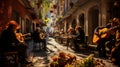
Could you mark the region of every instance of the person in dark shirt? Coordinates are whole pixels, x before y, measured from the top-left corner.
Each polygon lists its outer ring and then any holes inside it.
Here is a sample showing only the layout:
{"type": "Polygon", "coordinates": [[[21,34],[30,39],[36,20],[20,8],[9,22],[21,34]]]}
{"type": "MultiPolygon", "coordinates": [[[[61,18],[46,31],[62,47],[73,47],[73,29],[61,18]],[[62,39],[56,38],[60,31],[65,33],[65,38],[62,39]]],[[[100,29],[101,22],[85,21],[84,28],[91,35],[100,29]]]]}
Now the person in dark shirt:
{"type": "Polygon", "coordinates": [[[94,33],[95,34],[99,37],[99,41],[97,43],[97,48],[96,48],[98,52],[99,57],[106,57],[106,51],[105,46],[106,48],[105,44],[107,41],[107,39],[105,38],[101,38],[101,35],[100,30],[105,28],[106,30],[106,26],[99,26],[95,28],[94,33]]]}
{"type": "Polygon", "coordinates": [[[40,41],[40,28],[37,28],[33,33],[33,40],[35,43],[39,43],[40,41]]]}
{"type": "MultiPolygon", "coordinates": [[[[43,49],[46,49],[46,41],[45,36],[46,38],[46,32],[38,27],[36,30],[36,31],[33,32],[33,42],[34,40],[33,51],[37,43],[38,44],[40,45],[41,42],[42,44],[43,49]]],[[[40,46],[39,48],[41,48],[40,46]]]]}
{"type": "Polygon", "coordinates": [[[26,47],[25,43],[19,41],[19,39],[17,39],[16,34],[16,32],[19,28],[19,26],[16,21],[13,20],[9,21],[8,27],[2,32],[1,37],[1,45],[0,45],[2,48],[2,52],[13,51],[17,51],[18,53],[19,61],[22,63],[31,63],[26,60],[27,56],[27,52],[26,54],[27,50],[26,52],[27,46],[26,47]]]}
{"type": "Polygon", "coordinates": [[[46,30],[41,29],[40,32],[40,42],[42,43],[44,51],[45,50],[47,50],[47,44],[46,40],[47,34],[45,31],[46,30]]]}
{"type": "Polygon", "coordinates": [[[111,62],[117,65],[119,66],[117,67],[120,67],[120,22],[119,18],[116,17],[114,18],[113,19],[112,25],[113,27],[116,26],[118,27],[114,30],[115,32],[116,37],[115,35],[116,39],[115,46],[116,47],[112,48],[110,56],[109,60],[110,58],[111,62]]]}
{"type": "Polygon", "coordinates": [[[76,32],[74,43],[75,45],[75,50],[79,51],[77,50],[79,50],[79,45],[77,44],[83,44],[85,41],[85,35],[84,30],[80,27],[82,26],[76,26],[75,30],[76,32]]]}

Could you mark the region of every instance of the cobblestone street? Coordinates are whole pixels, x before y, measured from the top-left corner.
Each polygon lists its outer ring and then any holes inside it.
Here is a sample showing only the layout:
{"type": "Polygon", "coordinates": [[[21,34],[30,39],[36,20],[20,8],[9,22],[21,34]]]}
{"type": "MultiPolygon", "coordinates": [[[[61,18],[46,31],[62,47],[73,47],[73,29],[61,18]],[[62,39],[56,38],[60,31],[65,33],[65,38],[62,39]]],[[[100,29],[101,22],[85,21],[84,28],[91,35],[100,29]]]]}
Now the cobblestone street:
{"type": "MultiPolygon", "coordinates": [[[[49,67],[49,65],[52,60],[51,58],[53,58],[51,57],[57,54],[61,51],[63,51],[67,53],[70,53],[76,55],[77,59],[81,59],[87,57],[89,54],[94,53],[95,54],[95,58],[97,59],[101,59],[97,57],[97,52],[93,50],[88,49],[90,50],[82,49],[81,48],[80,52],[74,52],[70,47],[67,51],[67,47],[62,44],[60,44],[53,39],[55,38],[49,38],[49,40],[47,46],[47,50],[46,51],[42,50],[38,50],[38,48],[36,48],[36,51],[34,51],[32,50],[33,44],[33,42],[31,41],[27,43],[29,45],[28,52],[29,60],[32,61],[33,64],[27,67],[49,67]]],[[[106,62],[106,67],[118,67],[114,65],[107,60],[109,59],[104,59],[100,58],[102,59],[105,64],[106,62]]]]}
{"type": "Polygon", "coordinates": [[[0,45],[1,43],[0,50],[0,67],[120,67],[120,13],[120,0],[0,0],[0,45]]]}

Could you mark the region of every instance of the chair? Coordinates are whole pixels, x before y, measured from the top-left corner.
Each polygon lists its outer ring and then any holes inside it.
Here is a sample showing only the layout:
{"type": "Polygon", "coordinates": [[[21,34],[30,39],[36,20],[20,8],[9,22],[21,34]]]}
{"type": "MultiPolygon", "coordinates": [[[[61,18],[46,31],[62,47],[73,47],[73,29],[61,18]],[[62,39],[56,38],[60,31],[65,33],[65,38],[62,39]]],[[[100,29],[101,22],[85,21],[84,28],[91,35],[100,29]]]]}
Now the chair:
{"type": "Polygon", "coordinates": [[[11,66],[11,64],[15,65],[15,67],[18,67],[18,52],[17,51],[2,52],[0,53],[0,65],[4,66],[4,67],[13,67],[13,66],[11,66]],[[2,64],[3,63],[3,64],[2,64]],[[10,65],[9,64],[10,64],[10,65]],[[8,66],[9,65],[9,66],[8,66]]]}

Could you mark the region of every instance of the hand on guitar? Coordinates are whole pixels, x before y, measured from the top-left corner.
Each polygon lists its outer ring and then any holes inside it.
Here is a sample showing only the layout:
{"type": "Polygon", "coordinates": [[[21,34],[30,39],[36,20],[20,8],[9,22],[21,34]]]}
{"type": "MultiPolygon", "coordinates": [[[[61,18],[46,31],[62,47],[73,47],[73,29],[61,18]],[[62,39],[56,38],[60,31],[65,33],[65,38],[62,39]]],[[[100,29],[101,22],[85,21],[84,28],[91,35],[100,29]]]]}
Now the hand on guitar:
{"type": "Polygon", "coordinates": [[[16,38],[17,38],[19,42],[24,43],[24,38],[22,34],[23,33],[16,33],[16,38]]]}

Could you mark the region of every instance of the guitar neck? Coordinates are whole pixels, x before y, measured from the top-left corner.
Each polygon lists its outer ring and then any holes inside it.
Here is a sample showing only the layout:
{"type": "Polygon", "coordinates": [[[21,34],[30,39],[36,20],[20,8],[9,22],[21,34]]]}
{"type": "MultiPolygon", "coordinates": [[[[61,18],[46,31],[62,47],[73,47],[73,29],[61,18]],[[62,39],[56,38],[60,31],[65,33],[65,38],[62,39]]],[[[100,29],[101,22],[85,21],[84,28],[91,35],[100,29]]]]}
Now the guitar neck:
{"type": "Polygon", "coordinates": [[[32,35],[29,33],[21,35],[24,37],[25,36],[32,35]]]}
{"type": "Polygon", "coordinates": [[[105,33],[106,33],[114,29],[118,28],[118,26],[115,26],[111,28],[104,32],[105,33]]]}

